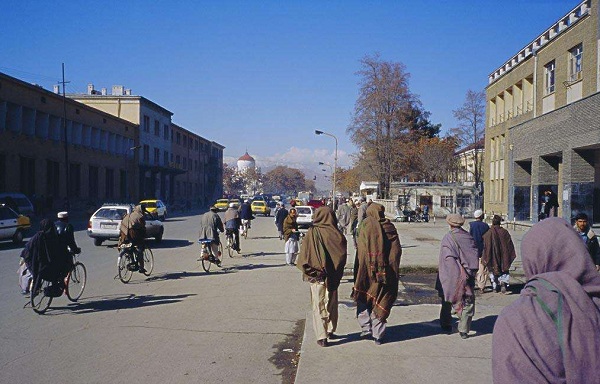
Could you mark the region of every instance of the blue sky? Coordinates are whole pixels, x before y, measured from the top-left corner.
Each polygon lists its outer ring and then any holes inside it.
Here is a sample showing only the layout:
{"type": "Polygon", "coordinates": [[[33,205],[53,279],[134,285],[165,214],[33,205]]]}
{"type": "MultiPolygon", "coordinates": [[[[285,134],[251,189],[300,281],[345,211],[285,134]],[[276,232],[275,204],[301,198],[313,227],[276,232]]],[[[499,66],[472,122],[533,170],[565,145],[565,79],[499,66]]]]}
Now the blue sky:
{"type": "Polygon", "coordinates": [[[527,1],[272,1],[40,1],[3,0],[0,28],[0,71],[51,90],[61,76],[61,63],[65,63],[69,92],[85,92],[88,82],[99,88],[120,84],[174,112],[173,122],[226,146],[225,157],[238,158],[247,150],[264,167],[280,164],[310,169],[317,161],[333,161],[333,138],[313,135],[316,128],[338,136],[340,165],[350,166],[349,154],[356,151],[346,133],[357,97],[359,61],[363,56],[379,53],[384,60],[403,62],[411,74],[411,90],[419,95],[432,120],[446,130],[457,125],[451,111],[462,105],[467,89],[484,90],[489,74],[576,5],[580,1],[537,0],[527,1]]]}

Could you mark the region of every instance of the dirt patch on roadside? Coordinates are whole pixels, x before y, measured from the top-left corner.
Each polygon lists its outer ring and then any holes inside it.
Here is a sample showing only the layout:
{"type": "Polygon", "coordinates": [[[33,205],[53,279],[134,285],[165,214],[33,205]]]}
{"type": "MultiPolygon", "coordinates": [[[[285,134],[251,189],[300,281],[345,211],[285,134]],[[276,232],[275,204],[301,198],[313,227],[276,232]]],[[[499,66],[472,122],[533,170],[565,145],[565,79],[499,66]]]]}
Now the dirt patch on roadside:
{"type": "Polygon", "coordinates": [[[300,355],[300,350],[305,328],[305,318],[297,321],[291,334],[287,335],[285,340],[272,346],[276,351],[269,360],[273,364],[279,369],[281,369],[281,379],[283,384],[294,384],[300,355]]]}
{"type": "Polygon", "coordinates": [[[437,273],[437,268],[430,268],[429,270],[424,268],[414,269],[412,273],[401,272],[400,281],[402,285],[395,305],[407,305],[430,304],[439,304],[440,300],[437,292],[435,289],[435,285],[437,273]]]}

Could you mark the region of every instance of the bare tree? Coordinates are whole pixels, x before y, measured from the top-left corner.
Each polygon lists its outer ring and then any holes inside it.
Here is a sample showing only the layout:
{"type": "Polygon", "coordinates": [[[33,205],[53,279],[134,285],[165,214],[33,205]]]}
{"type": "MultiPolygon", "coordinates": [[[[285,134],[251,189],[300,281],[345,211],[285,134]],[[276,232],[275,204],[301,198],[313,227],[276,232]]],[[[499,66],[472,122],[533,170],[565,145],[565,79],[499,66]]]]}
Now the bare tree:
{"type": "Polygon", "coordinates": [[[480,142],[484,137],[485,131],[485,93],[482,91],[477,92],[472,90],[468,90],[463,105],[459,108],[453,111],[454,117],[459,121],[459,126],[449,131],[456,137],[461,147],[472,147],[474,154],[473,158],[474,170],[473,175],[476,187],[480,187],[483,174],[483,158],[479,154],[479,147],[483,147],[480,142]]]}
{"type": "Polygon", "coordinates": [[[364,57],[361,61],[362,68],[357,73],[361,78],[359,82],[360,88],[359,95],[355,107],[352,125],[347,128],[347,133],[351,134],[351,139],[360,149],[360,160],[366,162],[376,176],[383,198],[389,197],[389,190],[393,175],[398,173],[397,168],[399,163],[397,158],[400,154],[399,145],[403,142],[413,125],[413,110],[419,103],[418,98],[410,92],[409,85],[410,74],[406,71],[405,64],[398,62],[381,61],[378,55],[364,57]]]}

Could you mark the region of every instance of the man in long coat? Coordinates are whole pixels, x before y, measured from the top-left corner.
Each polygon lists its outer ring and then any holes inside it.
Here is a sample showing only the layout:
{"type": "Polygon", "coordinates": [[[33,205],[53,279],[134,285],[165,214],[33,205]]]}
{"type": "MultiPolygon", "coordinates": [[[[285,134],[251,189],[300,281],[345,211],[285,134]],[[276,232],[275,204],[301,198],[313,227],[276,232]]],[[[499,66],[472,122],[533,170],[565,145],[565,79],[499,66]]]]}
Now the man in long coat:
{"type": "Polygon", "coordinates": [[[297,260],[297,266],[303,273],[303,280],[311,283],[311,299],[313,314],[313,324],[318,344],[323,347],[328,346],[327,338],[334,337],[334,333],[337,327],[338,315],[338,297],[337,290],[344,272],[347,256],[347,241],[337,228],[337,220],[331,207],[323,206],[317,209],[314,214],[313,226],[308,230],[297,260]]]}
{"type": "Polygon", "coordinates": [[[442,329],[448,332],[452,331],[452,311],[459,317],[458,329],[461,337],[467,340],[472,318],[475,312],[475,297],[474,293],[475,275],[478,269],[478,251],[472,236],[462,228],[465,220],[460,214],[450,214],[445,218],[450,227],[450,231],[445,235],[441,242],[439,261],[439,272],[436,287],[442,300],[442,307],[440,313],[440,324],[442,329]]]}
{"type": "Polygon", "coordinates": [[[385,332],[387,320],[398,293],[399,275],[399,267],[402,251],[398,234],[395,227],[384,215],[384,206],[372,202],[366,210],[366,218],[362,221],[358,230],[358,240],[357,259],[355,264],[356,274],[353,297],[357,304],[357,318],[362,330],[361,337],[366,338],[373,336],[377,345],[382,343],[385,332]]]}
{"type": "Polygon", "coordinates": [[[494,291],[500,291],[503,293],[508,293],[507,288],[509,285],[509,267],[516,257],[515,249],[509,232],[500,226],[502,219],[499,215],[494,215],[491,228],[483,236],[484,247],[481,262],[487,268],[490,273],[490,277],[494,291]]]}

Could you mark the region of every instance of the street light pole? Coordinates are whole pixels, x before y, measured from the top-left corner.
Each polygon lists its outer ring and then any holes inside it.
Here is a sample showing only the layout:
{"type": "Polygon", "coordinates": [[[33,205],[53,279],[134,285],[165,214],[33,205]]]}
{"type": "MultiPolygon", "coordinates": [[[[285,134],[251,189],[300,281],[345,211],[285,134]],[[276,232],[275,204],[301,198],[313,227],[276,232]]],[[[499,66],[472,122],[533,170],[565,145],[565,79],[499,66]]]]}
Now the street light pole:
{"type": "MultiPolygon", "coordinates": [[[[324,162],[320,162],[317,164],[321,165],[325,165],[329,167],[331,172],[332,188],[332,199],[335,200],[335,193],[334,174],[334,170],[331,164],[324,162]]],[[[326,171],[324,168],[323,171],[326,171]]]]}
{"type": "Polygon", "coordinates": [[[334,164],[333,173],[333,208],[335,211],[336,207],[336,182],[337,160],[337,155],[338,141],[336,136],[332,134],[323,131],[317,130],[315,130],[315,134],[318,135],[326,135],[331,137],[334,138],[335,142],[334,164]]]}

